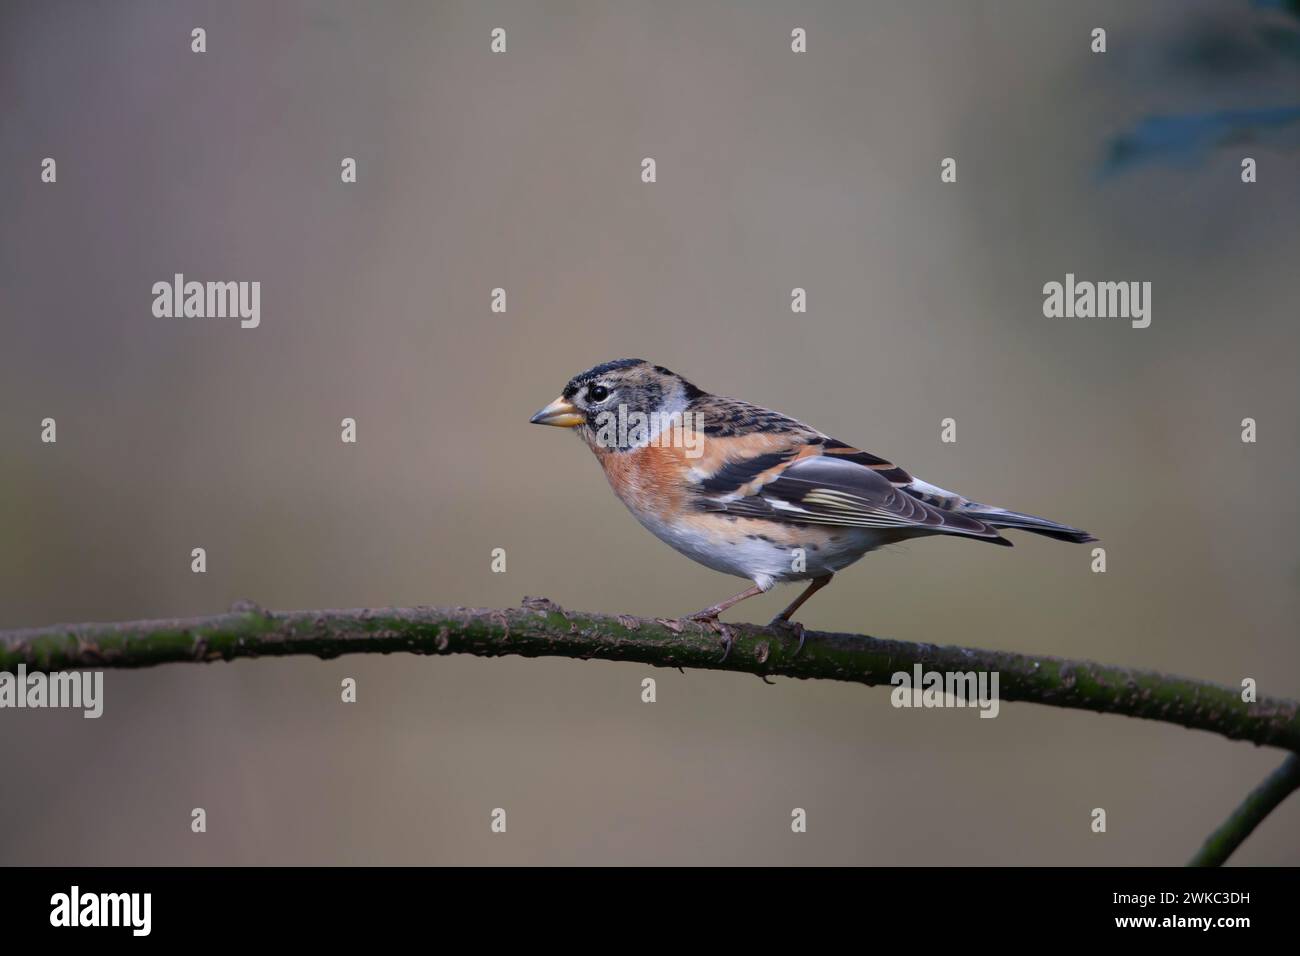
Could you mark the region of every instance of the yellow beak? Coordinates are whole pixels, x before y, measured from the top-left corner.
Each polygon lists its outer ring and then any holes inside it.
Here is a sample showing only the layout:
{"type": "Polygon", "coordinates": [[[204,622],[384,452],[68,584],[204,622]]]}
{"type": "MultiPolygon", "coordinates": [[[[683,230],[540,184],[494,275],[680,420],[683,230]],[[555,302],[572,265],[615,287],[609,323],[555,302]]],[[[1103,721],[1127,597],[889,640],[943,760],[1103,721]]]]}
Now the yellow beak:
{"type": "Polygon", "coordinates": [[[578,408],[565,398],[560,397],[533,415],[529,423],[547,425],[559,427],[575,427],[584,423],[587,419],[578,408]]]}

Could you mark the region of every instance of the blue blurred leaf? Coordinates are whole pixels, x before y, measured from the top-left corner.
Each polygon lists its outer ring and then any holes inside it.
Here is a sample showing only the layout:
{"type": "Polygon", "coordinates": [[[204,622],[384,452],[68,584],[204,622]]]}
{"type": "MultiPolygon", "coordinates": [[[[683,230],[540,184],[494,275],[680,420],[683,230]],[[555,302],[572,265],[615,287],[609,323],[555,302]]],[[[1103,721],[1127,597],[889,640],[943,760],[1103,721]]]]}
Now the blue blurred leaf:
{"type": "Polygon", "coordinates": [[[1242,143],[1255,143],[1288,149],[1300,146],[1300,106],[1236,110],[1168,116],[1150,116],[1135,128],[1112,139],[1101,172],[1102,176],[1111,176],[1145,162],[1165,162],[1188,166],[1201,162],[1209,151],[1219,146],[1242,143]]]}

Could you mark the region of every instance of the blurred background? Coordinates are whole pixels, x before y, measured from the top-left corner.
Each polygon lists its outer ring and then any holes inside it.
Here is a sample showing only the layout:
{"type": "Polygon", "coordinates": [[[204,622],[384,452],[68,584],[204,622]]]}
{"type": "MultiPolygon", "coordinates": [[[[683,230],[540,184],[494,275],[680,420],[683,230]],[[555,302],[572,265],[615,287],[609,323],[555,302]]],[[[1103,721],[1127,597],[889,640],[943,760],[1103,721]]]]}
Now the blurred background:
{"type": "MultiPolygon", "coordinates": [[[[676,617],[744,587],[679,556],[636,525],[577,440],[526,422],[578,370],[623,355],[651,358],[711,390],[777,408],[963,494],[1091,529],[1107,550],[1107,573],[1090,572],[1090,549],[1018,534],[1014,550],[934,538],[865,557],[800,615],[807,627],[1101,660],[1300,697],[1296,267],[1300,255],[1297,18],[1287,3],[742,3],[738,2],[4,3],[0,16],[0,627],[214,613],[243,598],[278,609],[427,604],[513,606],[527,593],[590,611],[676,617]],[[1066,276],[1153,283],[1152,322],[1044,318],[1042,286],[1066,276]],[[261,323],[153,317],[152,283],[186,278],[262,282],[261,323]],[[191,548],[207,548],[207,574],[190,573],[191,548]],[[790,313],[793,287],[807,288],[808,314],[790,313]],[[340,442],[341,418],[357,419],[358,444],[340,442]],[[358,182],[340,183],[341,158],[357,159],[358,182]],[[58,444],[40,443],[42,418],[56,418],[58,444]],[[1258,183],[1240,182],[1242,157],[1258,161],[1258,183]],[[508,313],[489,311],[492,288],[507,289],[508,313]],[[942,158],[958,160],[958,182],[940,183],[942,158]],[[492,28],[507,30],[507,54],[489,52],[492,28]],[[1258,443],[1240,441],[1242,418],[1258,420],[1258,443]],[[940,443],[942,418],[957,419],[957,443],[940,443]],[[807,29],[808,53],[790,52],[793,28],[807,29]],[[39,181],[45,156],[57,159],[57,184],[39,181]],[[645,156],[657,160],[658,183],[639,181],[645,156]],[[207,53],[190,52],[192,28],[207,30],[207,53]],[[1107,29],[1107,53],[1091,53],[1093,27],[1107,29]],[[496,547],[507,549],[507,573],[489,571],[496,547]]],[[[46,711],[0,712],[0,864],[442,864],[1181,864],[1283,755],[1174,726],[1017,703],[982,721],[974,710],[894,710],[887,689],[585,661],[399,656],[245,661],[105,673],[105,717],[46,711]],[[508,834],[489,833],[492,808],[508,810],[508,834]],[[807,809],[808,833],[790,833],[791,807],[807,809]],[[358,703],[340,703],[340,680],[358,679],[358,703]],[[658,703],[640,702],[642,677],[658,679],[658,703]],[[190,833],[190,808],[202,806],[209,832],[190,833]],[[1108,833],[1089,831],[1094,807],[1107,809],[1108,833]]],[[[1300,801],[1292,797],[1235,855],[1239,864],[1300,864],[1300,801]]],[[[790,586],[739,607],[731,619],[765,621],[796,593],[790,586]]]]}

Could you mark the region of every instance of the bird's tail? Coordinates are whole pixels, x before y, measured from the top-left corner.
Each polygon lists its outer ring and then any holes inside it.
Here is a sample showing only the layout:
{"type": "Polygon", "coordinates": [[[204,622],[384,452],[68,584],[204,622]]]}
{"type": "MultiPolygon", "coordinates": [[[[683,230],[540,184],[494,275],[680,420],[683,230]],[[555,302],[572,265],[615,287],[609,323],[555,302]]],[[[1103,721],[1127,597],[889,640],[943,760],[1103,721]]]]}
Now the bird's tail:
{"type": "Polygon", "coordinates": [[[1084,543],[1098,540],[1095,536],[1085,531],[1040,517],[974,503],[970,503],[961,510],[997,529],[1013,529],[1024,530],[1058,540],[1077,543],[1084,543]]]}

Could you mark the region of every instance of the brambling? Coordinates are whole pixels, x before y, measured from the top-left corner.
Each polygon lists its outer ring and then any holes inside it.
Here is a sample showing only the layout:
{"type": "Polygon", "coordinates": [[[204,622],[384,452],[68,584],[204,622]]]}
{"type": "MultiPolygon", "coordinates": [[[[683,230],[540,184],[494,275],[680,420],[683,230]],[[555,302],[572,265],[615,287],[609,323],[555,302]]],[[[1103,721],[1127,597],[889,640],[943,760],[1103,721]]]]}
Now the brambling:
{"type": "Polygon", "coordinates": [[[1090,533],[1039,517],[982,504],[913,477],[897,465],[834,439],[790,417],[746,402],[709,394],[667,369],[636,358],[602,363],[570,379],[561,396],[531,417],[531,423],[572,428],[596,455],[614,491],[642,525],[679,552],[713,569],[753,581],[751,588],[688,617],[722,632],[727,654],[731,640],[718,615],[739,602],[770,590],[777,582],[810,581],[807,587],[771,624],[796,628],[803,649],[803,627],[790,623],[792,615],[838,572],[880,546],[941,533],[1011,547],[1000,529],[1024,530],[1059,540],[1082,543],[1096,540],[1090,533]]]}

